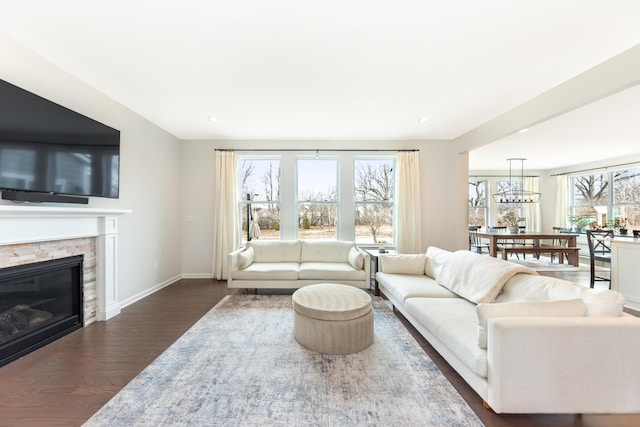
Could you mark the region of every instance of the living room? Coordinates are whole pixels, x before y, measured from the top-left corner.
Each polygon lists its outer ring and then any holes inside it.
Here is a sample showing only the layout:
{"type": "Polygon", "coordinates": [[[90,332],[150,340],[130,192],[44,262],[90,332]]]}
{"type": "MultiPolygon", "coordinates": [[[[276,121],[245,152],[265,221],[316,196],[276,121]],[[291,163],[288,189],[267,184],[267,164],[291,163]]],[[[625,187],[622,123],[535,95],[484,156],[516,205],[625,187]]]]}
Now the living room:
{"type": "MultiPolygon", "coordinates": [[[[299,137],[284,136],[226,135],[223,112],[217,124],[207,120],[210,110],[200,112],[210,134],[183,129],[170,118],[181,115],[181,104],[168,98],[178,81],[145,89],[144,97],[163,107],[160,116],[152,117],[137,108],[126,87],[108,97],[101,88],[101,81],[89,79],[91,68],[112,68],[140,85],[153,74],[142,67],[144,53],[105,64],[89,53],[100,49],[95,46],[80,46],[87,51],[63,64],[54,40],[49,47],[24,28],[43,23],[24,17],[25,27],[7,21],[28,13],[28,6],[13,9],[3,5],[0,31],[0,78],[120,130],[121,136],[120,195],[118,199],[90,198],[89,209],[127,211],[118,215],[117,304],[122,310],[183,279],[206,279],[212,277],[215,191],[215,149],[251,150],[256,148],[273,150],[318,149],[334,155],[342,150],[419,150],[423,248],[436,246],[451,250],[467,248],[467,184],[470,174],[505,174],[507,170],[490,167],[473,168],[474,152],[489,142],[495,142],[580,106],[637,85],[639,57],[636,34],[628,26],[632,13],[617,13],[621,25],[604,24],[599,26],[606,35],[582,34],[590,31],[566,30],[554,26],[554,33],[605,39],[611,33],[611,48],[601,41],[598,56],[584,57],[579,65],[565,64],[564,70],[515,95],[501,105],[480,114],[483,103],[473,99],[488,99],[496,95],[495,85],[482,83],[483,90],[463,98],[475,105],[474,116],[465,118],[464,131],[449,138],[437,135],[437,116],[422,124],[418,119],[426,107],[416,106],[404,133],[377,138],[371,131],[364,136],[350,138],[347,132],[331,136],[330,128],[321,133],[298,133],[299,137]],[[609,60],[614,66],[608,76],[594,84],[571,86],[571,78],[580,74],[595,80],[603,68],[596,67],[609,60]],[[629,33],[622,37],[609,27],[626,28],[629,33]],[[549,90],[548,98],[537,96],[549,90]]],[[[608,148],[594,160],[552,168],[534,165],[533,152],[527,151],[527,173],[540,175],[540,190],[546,202],[540,205],[543,227],[549,229],[554,223],[555,201],[555,181],[553,175],[592,168],[640,161],[640,152],[624,153],[608,148]]],[[[385,106],[381,114],[365,120],[367,124],[385,122],[395,106],[381,94],[377,101],[385,106]]],[[[541,55],[534,58],[527,66],[535,68],[560,59],[541,55]]],[[[171,59],[183,69],[197,68],[192,58],[171,59]]],[[[458,109],[466,111],[459,97],[448,111],[450,121],[463,120],[450,115],[458,109]]],[[[506,166],[505,158],[520,155],[502,148],[497,159],[506,166]]],[[[271,104],[262,99],[246,102],[255,103],[257,110],[269,110],[271,104]]],[[[470,69],[482,62],[481,58],[472,56],[463,63],[470,69]]],[[[508,74],[501,65],[481,71],[508,74]]],[[[517,86],[517,80],[527,76],[513,77],[505,92],[517,86]]],[[[390,91],[400,80],[384,80],[390,91]]],[[[42,26],[55,34],[54,18],[48,26],[42,26]]],[[[587,41],[572,44],[587,51],[587,41]]],[[[163,63],[155,65],[159,72],[169,66],[163,63]]],[[[381,62],[366,63],[372,68],[381,67],[381,62]]],[[[271,76],[265,76],[258,83],[266,85],[271,76]]],[[[467,25],[476,21],[469,15],[464,21],[467,25]]],[[[303,119],[292,114],[291,124],[303,119]]],[[[252,123],[243,123],[241,127],[252,130],[252,123]]],[[[402,94],[410,93],[412,88],[402,87],[402,94]]],[[[260,43],[251,50],[258,56],[260,43]]],[[[2,200],[2,206],[13,207],[12,203],[2,200]]],[[[635,4],[624,4],[635,12],[635,4]]],[[[335,106],[346,100],[337,97],[335,106]]],[[[246,68],[260,69],[260,63],[246,68]]],[[[327,128],[326,118],[318,120],[327,128]]],[[[535,8],[542,15],[545,8],[535,8]]],[[[121,47],[114,42],[110,49],[121,47]]],[[[496,35],[492,40],[504,38],[496,35]]]]}

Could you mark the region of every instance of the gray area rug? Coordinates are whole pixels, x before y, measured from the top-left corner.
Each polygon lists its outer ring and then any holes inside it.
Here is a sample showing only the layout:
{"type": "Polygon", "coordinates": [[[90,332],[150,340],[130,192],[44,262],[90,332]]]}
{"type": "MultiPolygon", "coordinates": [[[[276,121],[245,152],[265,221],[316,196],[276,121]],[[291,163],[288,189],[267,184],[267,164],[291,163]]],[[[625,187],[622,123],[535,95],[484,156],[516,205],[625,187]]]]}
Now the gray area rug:
{"type": "Polygon", "coordinates": [[[349,355],[325,355],[305,349],[293,338],[293,315],[290,295],[235,295],[226,298],[201,319],[92,417],[84,426],[361,426],[483,426],[481,422],[380,297],[374,299],[374,343],[363,351],[349,355]]]}
{"type": "Polygon", "coordinates": [[[588,272],[590,267],[587,265],[581,265],[577,267],[569,264],[559,264],[557,261],[551,262],[549,258],[541,257],[539,260],[532,257],[528,257],[525,259],[518,259],[515,257],[509,257],[507,260],[533,269],[537,271],[549,271],[572,272],[588,272]]]}

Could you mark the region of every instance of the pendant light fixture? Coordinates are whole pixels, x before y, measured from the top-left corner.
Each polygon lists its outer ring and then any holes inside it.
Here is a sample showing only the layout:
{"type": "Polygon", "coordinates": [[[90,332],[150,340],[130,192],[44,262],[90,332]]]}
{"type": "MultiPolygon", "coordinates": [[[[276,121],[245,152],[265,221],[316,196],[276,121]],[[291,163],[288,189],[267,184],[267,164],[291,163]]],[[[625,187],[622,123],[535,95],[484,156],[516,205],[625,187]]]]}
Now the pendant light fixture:
{"type": "Polygon", "coordinates": [[[508,158],[509,166],[509,180],[507,184],[498,190],[498,192],[492,195],[493,198],[496,203],[511,204],[538,203],[541,193],[524,190],[524,170],[523,166],[525,158],[508,158]],[[521,174],[519,182],[512,179],[512,161],[521,161],[521,174]]]}

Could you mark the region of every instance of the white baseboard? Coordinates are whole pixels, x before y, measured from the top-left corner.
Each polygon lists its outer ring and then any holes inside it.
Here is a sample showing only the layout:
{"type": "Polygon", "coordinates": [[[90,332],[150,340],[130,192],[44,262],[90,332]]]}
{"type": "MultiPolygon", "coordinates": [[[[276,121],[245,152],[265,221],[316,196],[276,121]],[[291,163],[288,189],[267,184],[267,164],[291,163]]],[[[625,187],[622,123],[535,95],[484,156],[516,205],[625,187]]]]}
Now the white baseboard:
{"type": "Polygon", "coordinates": [[[187,279],[212,279],[214,274],[210,273],[190,273],[188,274],[183,274],[180,278],[187,279]]]}
{"type": "Polygon", "coordinates": [[[159,290],[176,282],[183,278],[182,274],[174,277],[152,287],[121,302],[120,304],[120,308],[124,308],[158,291],[159,290]]]}

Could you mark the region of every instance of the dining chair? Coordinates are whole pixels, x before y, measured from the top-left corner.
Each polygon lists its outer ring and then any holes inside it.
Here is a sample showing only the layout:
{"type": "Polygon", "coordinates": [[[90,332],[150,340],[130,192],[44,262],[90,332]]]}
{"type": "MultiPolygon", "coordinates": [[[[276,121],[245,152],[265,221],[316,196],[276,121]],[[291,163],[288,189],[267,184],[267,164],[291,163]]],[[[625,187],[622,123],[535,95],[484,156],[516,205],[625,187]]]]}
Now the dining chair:
{"type": "Polygon", "coordinates": [[[640,238],[640,230],[633,230],[633,237],[636,238],[640,238]]]}
{"type": "MultiPolygon", "coordinates": [[[[508,240],[501,239],[497,242],[499,246],[502,245],[507,245],[511,247],[523,246],[525,245],[515,240],[511,240],[511,242],[506,241],[508,240]]],[[[506,233],[508,227],[506,226],[488,226],[487,229],[488,231],[497,232],[502,232],[506,233]]],[[[518,253],[513,253],[511,254],[515,254],[516,258],[519,259],[519,257],[518,253]]],[[[522,254],[524,255],[522,256],[526,258],[526,254],[522,254]]]]}
{"type": "MultiPolygon", "coordinates": [[[[558,247],[568,247],[568,239],[564,238],[558,238],[552,240],[552,245],[558,247]]],[[[553,229],[554,233],[571,233],[572,229],[570,228],[554,226],[553,229]]],[[[553,263],[556,255],[555,253],[551,253],[551,262],[553,263]]],[[[564,255],[568,262],[569,257],[567,252],[564,255]]]]}
{"type": "Polygon", "coordinates": [[[593,288],[596,281],[604,281],[609,282],[609,289],[611,286],[611,272],[609,267],[609,276],[607,277],[596,274],[595,267],[596,260],[598,261],[611,264],[611,247],[610,240],[614,235],[613,230],[587,230],[586,234],[588,243],[590,260],[590,287],[593,288]]]}
{"type": "Polygon", "coordinates": [[[479,227],[471,226],[469,228],[469,250],[474,251],[481,254],[483,253],[483,249],[486,249],[486,252],[489,253],[489,243],[482,242],[482,240],[478,235],[479,227]]]}

